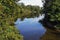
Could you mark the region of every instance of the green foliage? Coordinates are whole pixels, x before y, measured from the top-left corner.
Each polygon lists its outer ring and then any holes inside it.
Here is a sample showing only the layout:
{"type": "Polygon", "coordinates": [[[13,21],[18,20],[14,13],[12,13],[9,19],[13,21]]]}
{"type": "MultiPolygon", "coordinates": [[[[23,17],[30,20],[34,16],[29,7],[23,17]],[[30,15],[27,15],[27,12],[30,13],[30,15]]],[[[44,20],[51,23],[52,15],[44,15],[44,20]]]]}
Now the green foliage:
{"type": "Polygon", "coordinates": [[[29,5],[25,7],[31,11],[31,13],[30,13],[32,17],[39,16],[37,15],[41,14],[41,8],[38,6],[33,6],[29,5]]]}
{"type": "Polygon", "coordinates": [[[60,24],[60,0],[45,0],[44,8],[44,12],[46,15],[45,20],[46,18],[46,21],[57,27],[58,27],[60,24]],[[58,25],[58,26],[57,26],[57,25],[58,25]]]}
{"type": "Polygon", "coordinates": [[[28,6],[23,5],[25,4],[17,5],[16,1],[20,1],[18,0],[0,0],[0,40],[23,40],[23,38],[21,34],[19,32],[14,26],[14,23],[17,19],[18,18],[33,17],[34,17],[40,14],[41,12],[41,11],[40,7],[36,6],[30,6],[32,5],[28,6]]]}
{"type": "Polygon", "coordinates": [[[15,13],[16,15],[18,11],[19,8],[20,10],[20,7],[12,0],[0,0],[0,40],[23,40],[23,37],[22,36],[14,26],[14,16],[17,16],[13,14],[15,13]]]}
{"type": "Polygon", "coordinates": [[[1,27],[0,25],[0,40],[22,40],[23,38],[21,34],[20,36],[20,34],[17,30],[17,29],[12,26],[6,25],[8,26],[5,25],[1,27]]]}

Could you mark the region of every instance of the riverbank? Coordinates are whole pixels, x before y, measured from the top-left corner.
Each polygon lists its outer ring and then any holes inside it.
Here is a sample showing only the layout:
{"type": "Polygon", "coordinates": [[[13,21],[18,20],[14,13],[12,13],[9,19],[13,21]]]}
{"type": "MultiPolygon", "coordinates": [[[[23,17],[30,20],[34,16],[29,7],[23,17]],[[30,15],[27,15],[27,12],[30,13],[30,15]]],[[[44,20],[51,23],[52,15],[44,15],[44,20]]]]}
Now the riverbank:
{"type": "Polygon", "coordinates": [[[47,32],[46,33],[41,39],[42,40],[60,40],[60,33],[56,32],[58,31],[54,31],[52,30],[47,28],[47,32]]]}

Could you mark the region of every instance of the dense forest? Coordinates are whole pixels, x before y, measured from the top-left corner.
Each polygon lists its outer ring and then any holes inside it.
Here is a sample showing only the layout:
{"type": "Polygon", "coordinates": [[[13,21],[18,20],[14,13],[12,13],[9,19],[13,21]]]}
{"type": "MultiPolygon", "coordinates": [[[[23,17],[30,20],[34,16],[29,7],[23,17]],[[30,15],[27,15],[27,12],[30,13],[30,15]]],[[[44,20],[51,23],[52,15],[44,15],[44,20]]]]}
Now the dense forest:
{"type": "Polygon", "coordinates": [[[44,5],[43,10],[38,6],[34,6],[28,5],[26,6],[22,3],[18,4],[17,2],[20,0],[0,0],[0,40],[23,40],[23,35],[21,35],[19,31],[14,27],[14,23],[17,19],[18,18],[24,19],[25,17],[29,18],[38,16],[36,17],[40,16],[38,15],[42,13],[43,14],[44,13],[45,14],[45,18],[41,21],[44,26],[48,27],[53,30],[57,30],[56,29],[60,30],[60,1],[58,0],[43,0],[45,1],[44,5]]]}
{"type": "Polygon", "coordinates": [[[60,1],[58,0],[45,0],[43,12],[45,15],[45,16],[44,20],[40,21],[44,24],[43,25],[53,30],[57,30],[55,29],[60,30],[60,1]]]}
{"type": "Polygon", "coordinates": [[[14,23],[17,19],[18,18],[24,19],[26,16],[28,18],[38,16],[41,12],[41,8],[38,6],[33,6],[29,5],[25,6],[23,3],[19,4],[16,2],[20,0],[0,0],[0,40],[24,40],[22,39],[23,37],[19,32],[14,26],[14,23]]]}

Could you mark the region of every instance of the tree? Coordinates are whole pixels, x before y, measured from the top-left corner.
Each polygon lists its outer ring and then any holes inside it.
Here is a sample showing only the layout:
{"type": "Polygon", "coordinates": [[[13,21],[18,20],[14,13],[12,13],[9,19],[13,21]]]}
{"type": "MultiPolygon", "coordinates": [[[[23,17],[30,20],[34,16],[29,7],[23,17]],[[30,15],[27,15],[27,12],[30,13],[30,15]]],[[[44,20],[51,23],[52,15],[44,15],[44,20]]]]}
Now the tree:
{"type": "Polygon", "coordinates": [[[40,7],[37,7],[37,6],[31,6],[31,7],[28,7],[24,5],[23,3],[20,5],[18,3],[16,3],[16,0],[0,0],[0,38],[1,40],[23,40],[23,38],[19,31],[14,27],[14,23],[17,20],[17,18],[22,18],[22,19],[26,17],[29,17],[30,18],[30,17],[35,17],[37,15],[37,13],[39,14],[40,13],[40,7]],[[31,10],[30,8],[32,8],[31,10]],[[36,13],[36,15],[34,13],[36,13]],[[32,13],[32,12],[34,12],[32,13]],[[17,5],[18,4],[18,5],[17,5]],[[32,9],[33,9],[33,10],[32,9]],[[33,15],[32,14],[33,14],[33,15]],[[31,15],[32,15],[32,16],[31,15]]]}
{"type": "Polygon", "coordinates": [[[52,29],[58,28],[59,30],[60,28],[60,1],[58,0],[45,0],[43,12],[45,15],[45,17],[43,21],[41,22],[46,26],[47,26],[52,29]]]}
{"type": "Polygon", "coordinates": [[[20,11],[15,11],[20,8],[19,7],[15,2],[15,0],[0,0],[0,40],[22,40],[23,38],[19,31],[14,27],[14,21],[16,16],[17,19],[16,15],[13,14],[15,14],[20,11]],[[15,17],[14,18],[14,16],[15,16],[15,17]]]}

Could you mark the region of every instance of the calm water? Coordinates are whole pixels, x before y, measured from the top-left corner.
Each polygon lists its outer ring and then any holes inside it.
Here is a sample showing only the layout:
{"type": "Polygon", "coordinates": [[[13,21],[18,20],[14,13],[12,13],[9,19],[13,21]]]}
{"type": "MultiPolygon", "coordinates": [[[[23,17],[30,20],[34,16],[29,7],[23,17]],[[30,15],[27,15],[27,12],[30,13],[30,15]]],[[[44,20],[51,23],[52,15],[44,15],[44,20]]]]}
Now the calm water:
{"type": "Polygon", "coordinates": [[[26,18],[22,21],[18,18],[16,22],[15,23],[16,27],[24,37],[24,40],[39,40],[40,38],[41,37],[45,34],[46,30],[41,23],[37,22],[40,20],[42,20],[43,16],[38,16],[40,17],[30,18],[26,18]]]}

